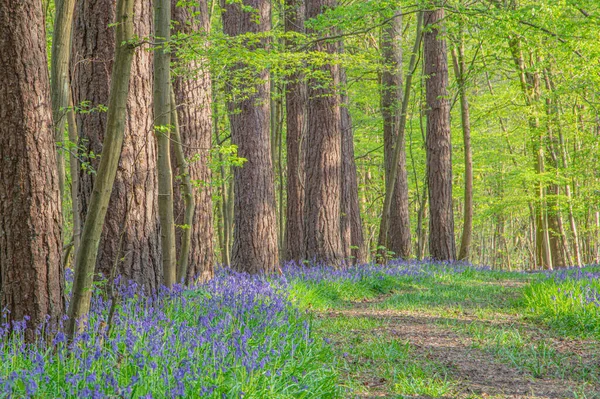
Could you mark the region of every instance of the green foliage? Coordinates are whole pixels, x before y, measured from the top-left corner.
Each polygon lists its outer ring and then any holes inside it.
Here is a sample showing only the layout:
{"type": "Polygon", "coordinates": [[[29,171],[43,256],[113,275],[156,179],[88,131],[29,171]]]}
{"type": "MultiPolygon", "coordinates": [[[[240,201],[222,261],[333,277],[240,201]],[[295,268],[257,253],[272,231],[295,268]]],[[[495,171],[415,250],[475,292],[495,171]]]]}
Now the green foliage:
{"type": "Polygon", "coordinates": [[[567,274],[566,278],[552,278],[533,284],[526,289],[524,299],[525,305],[529,310],[531,316],[550,325],[566,335],[573,336],[587,336],[600,337],[600,282],[596,276],[588,279],[571,278],[567,274]]]}

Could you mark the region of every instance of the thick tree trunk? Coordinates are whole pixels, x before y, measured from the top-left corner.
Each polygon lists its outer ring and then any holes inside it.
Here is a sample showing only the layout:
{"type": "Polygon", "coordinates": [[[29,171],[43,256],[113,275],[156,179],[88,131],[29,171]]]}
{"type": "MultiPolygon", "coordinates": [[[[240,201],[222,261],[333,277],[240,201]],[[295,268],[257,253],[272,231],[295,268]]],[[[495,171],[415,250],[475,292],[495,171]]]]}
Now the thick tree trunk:
{"type": "MultiPolygon", "coordinates": [[[[341,234],[344,257],[348,262],[353,264],[366,262],[367,252],[364,240],[358,193],[358,180],[354,149],[354,135],[351,116],[348,108],[349,104],[349,99],[346,91],[347,79],[345,69],[341,67],[339,68],[340,78],[340,85],[343,91],[340,99],[342,106],[340,111],[341,115],[340,125],[342,140],[341,157],[342,155],[342,174],[341,181],[342,187],[341,222],[341,234]]],[[[343,49],[342,45],[339,49],[343,49]]]]}
{"type": "MultiPolygon", "coordinates": [[[[234,168],[234,230],[231,262],[234,269],[251,273],[273,272],[279,263],[277,233],[276,208],[273,168],[271,157],[270,128],[269,74],[267,70],[262,70],[257,77],[263,81],[252,88],[256,91],[241,100],[231,99],[228,105],[233,144],[238,145],[238,156],[247,159],[243,166],[234,168]]],[[[224,3],[223,24],[225,34],[231,36],[270,31],[270,3],[266,0],[245,0],[241,3],[224,3]],[[250,7],[255,11],[249,12],[245,7],[250,7]]]]}
{"type": "Polygon", "coordinates": [[[61,204],[52,121],[52,112],[50,100],[50,86],[47,66],[45,26],[41,2],[30,0],[7,0],[0,5],[0,113],[2,120],[0,127],[0,307],[9,311],[6,315],[8,322],[23,320],[25,316],[31,317],[27,327],[27,338],[32,340],[35,327],[44,322],[46,316],[50,316],[50,324],[58,323],[64,308],[63,293],[64,287],[61,257],[62,248],[61,231],[61,204]]]}
{"type": "MultiPolygon", "coordinates": [[[[153,137],[152,86],[152,53],[141,48],[134,53],[128,102],[125,140],[110,203],[111,211],[106,218],[99,249],[96,270],[106,276],[110,276],[113,265],[117,262],[116,274],[135,281],[151,292],[162,284],[162,274],[157,198],[156,148],[153,137]]],[[[90,171],[90,167],[96,170],[100,161],[92,155],[102,153],[108,114],[96,108],[108,104],[115,47],[115,3],[109,0],[101,0],[94,2],[81,1],[76,4],[72,60],[74,101],[76,107],[86,100],[95,110],[89,113],[78,113],[77,118],[80,146],[85,146],[87,154],[82,154],[86,163],[80,172],[80,205],[81,219],[85,220],[96,175],[90,171]]],[[[152,10],[150,2],[136,0],[134,6],[134,30],[137,37],[149,37],[152,32],[152,10]]]]}
{"type": "Polygon", "coordinates": [[[427,167],[430,211],[429,232],[429,245],[431,257],[438,260],[451,261],[456,259],[452,197],[452,168],[450,126],[450,109],[447,90],[448,80],[448,70],[446,42],[442,35],[443,31],[442,25],[445,12],[442,8],[425,12],[424,55],[426,82],[427,122],[427,135],[426,139],[427,153],[427,167]]]}
{"type": "MultiPolygon", "coordinates": [[[[341,157],[340,100],[336,92],[339,81],[337,66],[329,64],[321,67],[321,71],[330,81],[325,83],[314,80],[309,81],[308,100],[306,177],[305,214],[304,230],[306,247],[306,259],[313,261],[339,265],[343,257],[340,233],[341,181],[342,161],[341,157]]],[[[317,17],[327,9],[335,7],[335,0],[306,0],[306,14],[308,19],[317,17]]],[[[337,44],[320,41],[315,46],[315,51],[333,54],[337,53],[337,44]]]]}
{"type": "MultiPolygon", "coordinates": [[[[304,189],[305,159],[303,142],[305,141],[306,119],[307,86],[301,73],[294,73],[289,78],[286,88],[286,107],[287,189],[286,224],[285,230],[283,259],[299,261],[304,257],[304,189]]],[[[285,0],[285,32],[293,32],[304,33],[304,21],[305,11],[304,0],[285,0]]]]}
{"type": "MultiPolygon", "coordinates": [[[[193,221],[191,225],[191,246],[188,260],[187,283],[192,282],[195,278],[206,279],[212,277],[214,265],[214,237],[212,193],[210,188],[211,172],[209,166],[209,157],[212,140],[212,87],[208,66],[200,62],[194,62],[187,66],[188,71],[195,71],[193,79],[185,76],[176,77],[174,86],[180,130],[185,158],[194,160],[189,164],[190,178],[195,185],[194,192],[195,205],[193,221]]],[[[173,0],[172,7],[175,32],[190,33],[199,31],[210,32],[210,23],[206,0],[201,0],[196,7],[176,7],[177,0],[173,0]]],[[[175,213],[177,225],[182,225],[184,212],[183,200],[179,193],[179,184],[175,179],[175,213]]],[[[177,232],[178,252],[181,245],[183,232],[179,228],[177,232]]],[[[181,175],[180,168],[175,168],[174,172],[175,176],[181,175]]]]}
{"type": "MultiPolygon", "coordinates": [[[[407,260],[411,253],[411,237],[409,211],[408,180],[406,161],[405,141],[403,132],[402,119],[403,105],[402,52],[401,40],[402,36],[402,17],[399,15],[383,28],[381,43],[381,48],[384,65],[384,70],[381,78],[382,82],[381,105],[383,119],[384,141],[384,151],[386,178],[386,193],[391,190],[390,179],[394,177],[395,181],[388,214],[385,209],[382,218],[388,218],[385,242],[378,243],[399,257],[407,260]],[[393,173],[392,162],[394,162],[396,145],[400,145],[395,175],[393,173]]],[[[416,41],[420,44],[421,36],[419,21],[416,41]]]]}
{"type": "Polygon", "coordinates": [[[473,222],[473,171],[471,141],[470,110],[466,90],[466,67],[464,45],[464,39],[461,25],[460,37],[458,45],[458,50],[453,48],[453,62],[455,74],[457,80],[460,97],[461,113],[461,123],[463,132],[464,154],[465,173],[464,202],[464,220],[461,240],[461,244],[458,259],[465,261],[469,259],[471,249],[473,222]]]}
{"type": "Polygon", "coordinates": [[[103,152],[89,203],[89,211],[86,216],[81,238],[81,246],[76,256],[75,269],[71,299],[69,305],[66,332],[71,341],[76,331],[81,329],[89,312],[92,292],[93,274],[96,264],[100,241],[118,167],[126,128],[127,106],[133,58],[136,47],[130,43],[134,37],[133,15],[134,11],[134,0],[118,0],[116,7],[116,45],[114,60],[114,67],[112,73],[106,125],[105,139],[103,143],[103,152]]]}

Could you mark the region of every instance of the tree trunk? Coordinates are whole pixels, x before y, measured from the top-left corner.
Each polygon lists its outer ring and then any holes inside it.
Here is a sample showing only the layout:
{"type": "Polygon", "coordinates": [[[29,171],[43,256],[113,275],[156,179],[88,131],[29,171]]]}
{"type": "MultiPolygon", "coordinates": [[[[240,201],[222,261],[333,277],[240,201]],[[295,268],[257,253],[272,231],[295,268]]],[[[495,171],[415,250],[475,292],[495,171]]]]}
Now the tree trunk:
{"type": "Polygon", "coordinates": [[[430,211],[429,232],[429,245],[431,257],[436,260],[451,261],[456,259],[452,197],[452,168],[450,126],[450,109],[447,90],[448,80],[448,69],[446,45],[445,39],[441,36],[443,29],[444,10],[440,8],[432,11],[425,11],[424,56],[424,63],[426,79],[427,121],[427,167],[430,211]]]}
{"type": "Polygon", "coordinates": [[[51,57],[51,86],[52,108],[54,127],[54,135],[57,146],[57,166],[61,198],[64,198],[65,165],[63,153],[60,147],[63,146],[67,111],[70,99],[69,68],[69,62],[71,46],[71,37],[73,22],[74,0],[58,0],[56,3],[56,12],[53,31],[51,57]]]}
{"type": "MultiPolygon", "coordinates": [[[[71,193],[73,241],[73,252],[76,256],[79,247],[82,223],[81,218],[79,200],[79,179],[80,163],[73,149],[69,155],[70,166],[71,188],[70,195],[71,193]]],[[[78,140],[77,132],[76,119],[71,93],[69,93],[69,109],[67,117],[69,141],[73,144],[77,144],[78,140]]]]}
{"type": "MultiPolygon", "coordinates": [[[[336,92],[339,82],[337,66],[329,64],[320,68],[321,73],[331,81],[323,82],[312,78],[309,82],[308,95],[307,140],[305,214],[304,229],[306,248],[306,258],[312,261],[338,265],[343,260],[342,245],[340,234],[341,179],[342,161],[341,157],[340,100],[336,92]]],[[[306,15],[308,19],[317,17],[326,10],[335,7],[335,0],[306,0],[306,15]]],[[[314,46],[314,51],[332,54],[337,53],[337,45],[333,42],[320,41],[314,46]]]]}
{"type": "Polygon", "coordinates": [[[85,318],[89,311],[90,307],[94,271],[96,264],[100,240],[114,184],[124,139],[127,115],[127,106],[133,58],[136,47],[130,43],[134,36],[134,26],[132,17],[134,13],[134,0],[118,0],[116,7],[116,47],[114,59],[114,67],[112,71],[110,93],[106,123],[106,131],[102,155],[89,204],[89,211],[85,219],[81,240],[81,247],[76,256],[75,269],[71,299],[69,305],[66,330],[69,340],[73,338],[75,332],[83,327],[85,318]]]}
{"type": "MultiPolygon", "coordinates": [[[[401,44],[402,32],[402,17],[399,15],[383,28],[381,43],[382,56],[385,64],[381,79],[382,88],[381,97],[381,106],[383,119],[385,168],[386,176],[386,196],[390,193],[389,205],[385,205],[382,217],[382,226],[388,226],[381,231],[379,245],[392,252],[399,258],[408,259],[411,253],[411,238],[409,208],[408,181],[404,133],[404,126],[407,118],[401,114],[407,110],[404,106],[403,89],[409,97],[412,73],[416,63],[416,53],[412,54],[406,90],[402,86],[402,48],[401,44]],[[396,168],[391,168],[395,158],[395,145],[399,146],[396,168]],[[391,179],[394,179],[393,192],[391,186],[391,179]]],[[[419,20],[417,24],[416,43],[420,44],[421,36],[422,16],[418,15],[419,20]]]]}
{"type": "Polygon", "coordinates": [[[50,324],[59,323],[64,308],[63,293],[64,287],[61,257],[62,248],[61,231],[61,200],[58,180],[50,98],[50,85],[47,66],[45,24],[40,1],[27,0],[9,0],[0,5],[0,113],[2,120],[0,127],[0,307],[8,310],[6,322],[21,321],[26,316],[30,317],[27,327],[26,337],[31,340],[36,326],[45,322],[45,317],[50,315],[50,324]]]}
{"type": "MultiPolygon", "coordinates": [[[[290,76],[286,88],[286,130],[287,140],[286,144],[287,152],[287,197],[285,238],[283,259],[299,261],[304,257],[304,189],[305,159],[303,142],[305,138],[306,118],[307,87],[302,74],[297,72],[290,76]]],[[[285,32],[293,32],[304,33],[304,19],[305,11],[304,0],[285,0],[285,32]]]]}
{"type": "Polygon", "coordinates": [[[154,85],[153,92],[155,123],[155,132],[157,148],[158,196],[158,205],[161,230],[161,243],[163,274],[163,281],[165,286],[170,287],[177,282],[177,268],[175,226],[173,204],[173,183],[170,145],[171,103],[171,78],[170,67],[171,59],[170,52],[165,48],[170,42],[171,0],[154,0],[154,39],[155,43],[154,64],[154,85]]]}
{"type": "MultiPolygon", "coordinates": [[[[178,283],[186,284],[184,283],[196,280],[193,275],[191,279],[188,279],[189,261],[191,247],[193,222],[195,211],[195,200],[194,191],[190,175],[189,163],[184,153],[184,147],[182,141],[174,91],[171,89],[171,99],[170,103],[171,109],[171,122],[173,138],[173,150],[175,162],[172,166],[175,172],[179,172],[177,176],[181,183],[180,196],[183,203],[182,208],[181,222],[177,225],[182,225],[181,232],[178,237],[177,250],[178,253],[176,274],[178,283]]],[[[173,186],[174,191],[180,188],[177,186],[173,186]]]]}
{"type": "MultiPolygon", "coordinates": [[[[148,291],[155,291],[162,283],[162,274],[157,198],[156,150],[152,137],[153,122],[152,103],[152,53],[141,49],[134,54],[127,107],[127,115],[125,140],[109,206],[111,211],[106,217],[98,254],[96,271],[110,277],[113,265],[117,262],[116,274],[127,280],[134,280],[148,291]]],[[[107,124],[107,114],[100,109],[108,103],[115,48],[114,26],[115,14],[114,1],[100,0],[96,2],[81,1],[76,4],[72,59],[74,100],[75,106],[81,107],[83,101],[88,101],[93,112],[77,113],[77,124],[79,135],[79,145],[85,147],[80,175],[80,205],[81,221],[85,220],[96,176],[89,168],[97,169],[100,160],[93,155],[102,153],[104,136],[107,124]]],[[[150,37],[152,30],[152,11],[150,2],[135,1],[133,18],[135,37],[150,37]]]]}
{"type": "MultiPolygon", "coordinates": [[[[351,116],[348,108],[349,104],[349,99],[346,91],[347,79],[345,69],[341,67],[339,68],[340,78],[340,85],[343,91],[340,99],[342,106],[340,111],[341,115],[340,125],[342,140],[341,156],[342,158],[342,170],[341,187],[342,193],[341,216],[341,234],[344,258],[350,260],[349,263],[362,263],[366,262],[367,254],[363,233],[358,194],[358,180],[354,149],[354,136],[351,116]]],[[[342,45],[339,49],[343,49],[342,45]]]]}
{"type": "Polygon", "coordinates": [[[464,201],[464,219],[460,250],[458,260],[466,261],[470,258],[471,249],[473,222],[473,171],[471,141],[470,112],[466,89],[466,68],[463,31],[461,26],[460,36],[458,45],[458,49],[453,49],[452,55],[455,74],[458,84],[458,88],[460,97],[461,113],[461,122],[463,133],[464,152],[465,174],[464,201]]]}
{"type": "MultiPolygon", "coordinates": [[[[228,104],[232,138],[232,143],[238,146],[238,156],[247,159],[243,166],[234,168],[234,229],[231,265],[236,270],[252,273],[270,272],[274,271],[279,262],[278,251],[276,209],[273,168],[271,157],[270,129],[269,74],[267,70],[262,70],[256,77],[263,81],[253,86],[254,92],[242,99],[231,98],[228,104]]],[[[270,31],[270,3],[266,0],[244,0],[242,3],[224,3],[223,24],[225,34],[231,36],[270,31]],[[249,12],[246,7],[251,7],[255,11],[249,12]]]]}
{"type": "MultiPolygon", "coordinates": [[[[211,174],[209,163],[212,129],[212,86],[208,66],[201,61],[191,63],[186,67],[190,72],[194,70],[193,79],[185,76],[177,77],[174,82],[178,119],[185,158],[194,160],[189,166],[191,180],[195,186],[194,193],[195,205],[193,222],[190,227],[191,231],[191,246],[188,261],[188,270],[186,278],[188,283],[197,277],[203,280],[212,277],[214,264],[214,237],[212,193],[210,186],[211,174]]],[[[210,32],[210,22],[206,0],[201,0],[196,7],[176,7],[176,0],[172,1],[172,9],[175,32],[189,34],[200,31],[210,32]]],[[[177,225],[183,225],[184,203],[179,193],[179,185],[175,182],[175,213],[177,225]]],[[[182,230],[177,229],[178,243],[177,248],[181,247],[182,230]]],[[[180,168],[173,170],[176,176],[180,175],[180,168]]]]}

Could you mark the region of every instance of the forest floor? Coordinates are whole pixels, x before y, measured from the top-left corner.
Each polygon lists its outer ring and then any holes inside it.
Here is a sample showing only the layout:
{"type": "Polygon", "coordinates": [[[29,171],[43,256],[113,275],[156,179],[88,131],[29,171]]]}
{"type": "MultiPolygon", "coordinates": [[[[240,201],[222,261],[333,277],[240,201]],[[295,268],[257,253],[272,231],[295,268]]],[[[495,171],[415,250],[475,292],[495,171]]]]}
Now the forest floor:
{"type": "Polygon", "coordinates": [[[536,277],[526,274],[473,273],[454,278],[429,278],[418,281],[399,282],[383,294],[357,300],[334,301],[327,309],[314,310],[314,323],[319,334],[332,342],[345,385],[358,398],[600,398],[600,343],[596,339],[565,334],[529,316],[523,298],[525,289],[536,277]]]}

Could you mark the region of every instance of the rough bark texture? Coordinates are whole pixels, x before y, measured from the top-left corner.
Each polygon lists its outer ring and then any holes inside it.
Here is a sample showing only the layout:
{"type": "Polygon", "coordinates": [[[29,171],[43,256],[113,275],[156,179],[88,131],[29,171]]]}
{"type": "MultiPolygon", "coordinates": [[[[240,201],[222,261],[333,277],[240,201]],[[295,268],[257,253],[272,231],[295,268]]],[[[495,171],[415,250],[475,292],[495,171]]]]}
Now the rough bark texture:
{"type": "Polygon", "coordinates": [[[447,90],[448,80],[448,68],[446,43],[442,36],[442,21],[444,17],[444,10],[440,9],[425,12],[424,55],[424,63],[426,79],[427,129],[426,145],[427,149],[427,167],[430,211],[429,236],[429,245],[431,257],[438,260],[450,261],[456,259],[452,197],[452,168],[450,130],[450,109],[447,90]]]}
{"type": "MultiPolygon", "coordinates": [[[[345,87],[347,83],[347,79],[345,69],[340,67],[340,84],[343,91],[340,99],[342,106],[340,111],[341,115],[340,125],[342,140],[341,154],[342,160],[342,171],[341,178],[342,192],[341,215],[341,236],[344,256],[349,263],[366,263],[367,253],[364,239],[358,194],[358,180],[354,149],[354,135],[351,116],[348,108],[349,104],[349,99],[345,87]]],[[[340,45],[340,50],[344,47],[340,45]]]]}
{"type": "MultiPolygon", "coordinates": [[[[273,168],[271,158],[270,127],[269,74],[265,69],[257,76],[263,81],[255,86],[255,92],[241,99],[231,98],[228,104],[232,138],[232,143],[238,146],[238,156],[247,159],[243,166],[234,168],[234,229],[231,262],[234,269],[251,273],[273,272],[279,262],[273,168]]],[[[224,5],[223,24],[225,34],[231,36],[243,34],[264,32],[270,30],[270,3],[266,0],[243,0],[243,4],[226,2],[224,5]],[[243,11],[242,7],[251,6],[256,12],[243,11]]],[[[236,67],[243,68],[243,64],[236,67]]]]}
{"type": "MultiPolygon", "coordinates": [[[[305,140],[306,122],[306,115],[307,87],[301,73],[294,73],[289,77],[289,81],[286,86],[286,108],[287,188],[286,224],[283,260],[302,260],[304,255],[304,229],[303,225],[304,211],[304,176],[305,172],[303,144],[305,140]]],[[[305,32],[304,23],[305,9],[304,0],[285,0],[285,32],[305,32]]]]}
{"type": "MultiPolygon", "coordinates": [[[[153,137],[152,86],[152,53],[141,48],[134,54],[127,111],[128,115],[124,142],[118,171],[100,244],[96,270],[106,276],[110,275],[113,265],[117,262],[117,274],[143,285],[149,290],[153,290],[162,284],[162,273],[157,198],[156,150],[153,137]]],[[[107,105],[115,44],[114,27],[108,27],[115,19],[115,3],[110,0],[100,0],[95,2],[82,1],[76,4],[72,59],[74,103],[77,107],[84,101],[89,101],[90,107],[107,105]]],[[[77,120],[80,142],[86,151],[101,154],[106,125],[106,112],[95,111],[90,113],[78,113],[77,120]]],[[[152,8],[149,2],[136,0],[134,14],[135,35],[148,38],[152,31],[152,8]]],[[[80,209],[83,221],[88,208],[95,176],[84,169],[80,173],[80,209]]],[[[86,159],[96,169],[99,163],[97,159],[86,159]]]]}
{"type": "Polygon", "coordinates": [[[403,98],[402,57],[401,35],[402,31],[402,19],[399,15],[383,28],[381,46],[385,68],[382,74],[382,95],[381,100],[384,134],[384,151],[386,178],[390,175],[394,154],[394,148],[396,144],[401,146],[398,162],[396,180],[390,208],[387,237],[387,249],[394,252],[395,256],[405,259],[409,259],[411,252],[411,237],[409,213],[408,180],[406,164],[405,140],[403,136],[398,141],[401,115],[401,106],[403,98]]]}
{"type": "Polygon", "coordinates": [[[57,323],[64,310],[61,227],[61,205],[52,122],[44,19],[40,2],[31,0],[7,0],[0,7],[0,138],[0,307],[9,310],[7,321],[20,321],[26,316],[30,317],[27,338],[33,338],[33,328],[44,321],[48,314],[52,323],[57,323]]]}
{"type": "MultiPolygon", "coordinates": [[[[340,233],[341,181],[342,160],[341,155],[340,99],[335,90],[340,80],[336,65],[327,65],[321,68],[323,73],[332,81],[324,83],[313,80],[309,81],[308,96],[307,139],[305,211],[305,229],[306,259],[331,264],[338,264],[342,261],[343,255],[340,233]]],[[[335,7],[335,0],[306,0],[306,13],[307,19],[316,17],[327,9],[335,7]]],[[[335,43],[318,42],[313,50],[334,54],[338,49],[335,43]]]]}
{"type": "MultiPolygon", "coordinates": [[[[194,160],[189,166],[191,179],[194,184],[195,208],[192,229],[192,238],[187,277],[188,284],[196,278],[205,279],[213,276],[214,254],[214,238],[212,196],[210,188],[211,173],[209,167],[209,150],[211,146],[212,122],[212,89],[208,66],[195,62],[185,67],[194,74],[188,77],[184,74],[174,79],[174,86],[180,130],[185,158],[194,160]]],[[[189,33],[196,31],[209,32],[209,17],[206,0],[200,0],[197,7],[176,7],[177,1],[173,0],[172,5],[174,28],[176,32],[189,33]]],[[[180,193],[180,179],[174,179],[175,205],[175,217],[176,225],[183,225],[184,202],[180,193]]],[[[182,230],[177,229],[177,251],[181,248],[182,230]]],[[[174,167],[174,177],[182,173],[174,167]]]]}

